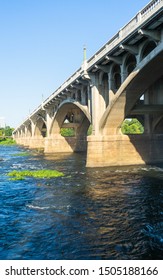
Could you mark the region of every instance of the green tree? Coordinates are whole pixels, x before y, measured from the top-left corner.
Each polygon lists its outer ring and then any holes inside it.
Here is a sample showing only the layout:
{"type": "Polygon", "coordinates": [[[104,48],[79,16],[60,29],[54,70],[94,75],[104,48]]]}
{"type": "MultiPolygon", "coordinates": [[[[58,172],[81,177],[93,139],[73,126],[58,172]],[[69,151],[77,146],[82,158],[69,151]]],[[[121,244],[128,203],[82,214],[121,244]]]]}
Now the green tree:
{"type": "Polygon", "coordinates": [[[122,122],[121,130],[123,134],[142,134],[144,132],[144,128],[140,122],[135,118],[131,119],[128,119],[124,120],[123,124],[122,122]]]}
{"type": "Polygon", "coordinates": [[[75,136],[75,130],[72,128],[61,128],[60,133],[63,137],[71,137],[75,136]]]}
{"type": "Polygon", "coordinates": [[[4,132],[2,128],[0,130],[0,136],[1,138],[4,134],[4,132]]]}
{"type": "Polygon", "coordinates": [[[4,135],[7,136],[12,136],[12,133],[14,129],[9,126],[6,126],[4,129],[4,135]]]}
{"type": "Polygon", "coordinates": [[[11,126],[7,126],[4,128],[0,128],[0,137],[7,137],[12,136],[12,131],[13,133],[14,128],[9,127],[11,126]]]}

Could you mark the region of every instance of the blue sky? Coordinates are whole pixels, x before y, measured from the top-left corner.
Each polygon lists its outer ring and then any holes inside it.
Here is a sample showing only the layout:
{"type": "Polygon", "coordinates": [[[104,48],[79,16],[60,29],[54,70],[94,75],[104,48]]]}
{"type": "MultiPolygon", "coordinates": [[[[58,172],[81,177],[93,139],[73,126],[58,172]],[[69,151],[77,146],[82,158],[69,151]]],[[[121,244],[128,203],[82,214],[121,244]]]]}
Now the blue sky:
{"type": "Polygon", "coordinates": [[[122,27],[140,10],[150,1],[148,0],[119,0],[115,1],[107,0],[75,0],[0,0],[0,118],[4,116],[6,124],[16,128],[34,109],[40,105],[42,98],[45,99],[50,95],[70,76],[81,66],[83,55],[83,45],[85,44],[87,48],[87,58],[89,58],[99,49],[122,27]]]}

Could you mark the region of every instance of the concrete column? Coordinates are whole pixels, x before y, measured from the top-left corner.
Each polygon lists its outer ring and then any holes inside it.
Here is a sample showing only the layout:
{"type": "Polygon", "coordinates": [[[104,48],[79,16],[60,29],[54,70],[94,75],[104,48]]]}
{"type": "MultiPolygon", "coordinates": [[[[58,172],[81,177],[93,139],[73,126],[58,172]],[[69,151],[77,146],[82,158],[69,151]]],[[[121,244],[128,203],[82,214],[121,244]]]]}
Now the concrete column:
{"type": "Polygon", "coordinates": [[[104,83],[104,90],[105,104],[105,109],[109,104],[109,95],[108,80],[108,74],[107,76],[107,80],[105,76],[104,83]]]}
{"type": "MultiPolygon", "coordinates": [[[[151,130],[151,125],[150,118],[151,118],[149,114],[145,114],[144,117],[144,133],[146,134],[150,134],[151,130]]],[[[144,104],[147,105],[150,103],[149,91],[147,90],[144,94],[144,104]]]]}
{"type": "Polygon", "coordinates": [[[115,96],[113,90],[113,86],[114,82],[113,77],[111,72],[109,72],[108,75],[108,83],[109,97],[109,105],[111,103],[115,96]]]}
{"type": "Polygon", "coordinates": [[[103,113],[104,113],[104,107],[103,109],[104,101],[103,95],[102,97],[99,89],[100,87],[97,74],[93,74],[95,75],[92,75],[91,79],[92,83],[91,88],[92,109],[91,107],[92,115],[92,123],[93,127],[92,132],[93,135],[98,135],[100,134],[99,129],[99,123],[103,113]]]}
{"type": "Polygon", "coordinates": [[[50,130],[52,123],[52,121],[54,113],[54,108],[52,107],[48,108],[46,110],[47,127],[47,137],[51,136],[50,135],[50,130]]]}
{"type": "Polygon", "coordinates": [[[92,118],[92,104],[91,93],[91,89],[90,85],[87,86],[88,96],[88,109],[91,116],[92,118]]]}
{"type": "Polygon", "coordinates": [[[32,137],[34,137],[35,127],[35,123],[36,121],[33,117],[31,120],[31,127],[32,137]]]}
{"type": "Polygon", "coordinates": [[[121,83],[123,83],[127,77],[128,75],[127,70],[126,72],[126,68],[124,64],[123,64],[120,66],[121,70],[121,83]]]}
{"type": "Polygon", "coordinates": [[[86,86],[82,85],[81,90],[81,102],[84,106],[86,104],[86,100],[85,91],[85,87],[86,86]]]}
{"type": "Polygon", "coordinates": [[[24,137],[27,137],[27,127],[25,125],[24,130],[24,137]]]}

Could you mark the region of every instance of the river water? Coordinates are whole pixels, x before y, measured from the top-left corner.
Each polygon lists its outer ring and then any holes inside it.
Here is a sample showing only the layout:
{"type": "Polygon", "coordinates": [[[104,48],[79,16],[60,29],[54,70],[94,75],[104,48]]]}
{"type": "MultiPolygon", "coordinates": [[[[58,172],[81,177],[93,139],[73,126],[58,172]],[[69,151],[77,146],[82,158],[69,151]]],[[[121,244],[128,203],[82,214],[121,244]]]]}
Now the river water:
{"type": "Polygon", "coordinates": [[[49,156],[35,154],[24,157],[20,153],[25,150],[17,146],[0,146],[0,255],[0,259],[25,260],[43,259],[50,260],[63,259],[79,260],[86,259],[95,260],[110,259],[114,260],[163,259],[163,166],[144,166],[101,168],[85,168],[85,155],[79,154],[60,154],[49,156]],[[64,177],[49,179],[43,179],[27,178],[21,181],[10,181],[7,173],[13,170],[23,170],[25,169],[35,170],[44,169],[54,169],[64,172],[64,177]]]}

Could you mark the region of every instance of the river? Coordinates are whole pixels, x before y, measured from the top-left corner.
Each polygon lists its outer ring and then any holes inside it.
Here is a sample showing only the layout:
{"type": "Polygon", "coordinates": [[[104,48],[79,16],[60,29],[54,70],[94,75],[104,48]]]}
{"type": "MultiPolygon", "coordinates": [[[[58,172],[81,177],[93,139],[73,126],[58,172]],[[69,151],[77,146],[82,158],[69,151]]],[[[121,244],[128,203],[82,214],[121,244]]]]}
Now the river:
{"type": "Polygon", "coordinates": [[[24,149],[17,146],[0,146],[0,259],[7,260],[43,260],[59,259],[66,260],[102,260],[106,259],[115,260],[130,260],[163,259],[163,166],[140,166],[105,168],[85,168],[85,154],[58,154],[49,156],[34,154],[23,156],[24,149]],[[27,178],[23,180],[11,181],[6,173],[15,170],[23,170],[25,169],[33,170],[46,169],[54,169],[64,172],[65,176],[51,179],[43,179],[27,178]]]}

